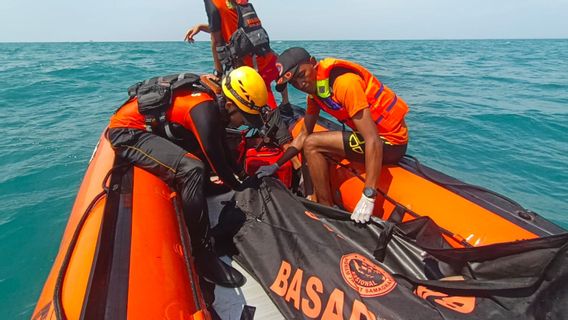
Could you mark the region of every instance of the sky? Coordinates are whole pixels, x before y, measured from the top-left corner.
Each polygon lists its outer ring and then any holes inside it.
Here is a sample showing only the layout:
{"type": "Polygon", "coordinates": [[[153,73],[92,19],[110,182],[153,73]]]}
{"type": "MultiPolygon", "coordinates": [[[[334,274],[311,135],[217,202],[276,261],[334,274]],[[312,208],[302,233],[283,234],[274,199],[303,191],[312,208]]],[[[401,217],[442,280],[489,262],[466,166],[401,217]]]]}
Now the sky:
{"type": "MultiPolygon", "coordinates": [[[[346,0],[251,0],[272,40],[343,40],[358,39],[369,40],[422,39],[467,39],[568,38],[568,0],[346,0]]],[[[96,0],[45,0],[0,0],[0,42],[118,41],[181,41],[187,29],[196,23],[207,21],[203,0],[96,0]]],[[[199,35],[196,40],[208,40],[207,35],[199,35]]]]}

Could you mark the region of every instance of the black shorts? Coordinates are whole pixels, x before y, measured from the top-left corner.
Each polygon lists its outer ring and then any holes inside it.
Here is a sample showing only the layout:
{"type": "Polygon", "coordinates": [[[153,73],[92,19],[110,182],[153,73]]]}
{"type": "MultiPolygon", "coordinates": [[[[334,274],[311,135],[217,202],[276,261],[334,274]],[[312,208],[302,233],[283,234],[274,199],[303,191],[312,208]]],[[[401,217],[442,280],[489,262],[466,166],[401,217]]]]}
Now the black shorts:
{"type": "MultiPolygon", "coordinates": [[[[357,132],[343,131],[343,144],[347,159],[359,162],[365,162],[365,142],[362,136],[357,132]]],[[[382,137],[380,137],[383,142],[383,164],[395,164],[399,162],[402,157],[406,154],[407,144],[401,145],[394,145],[387,141],[382,137]]]]}

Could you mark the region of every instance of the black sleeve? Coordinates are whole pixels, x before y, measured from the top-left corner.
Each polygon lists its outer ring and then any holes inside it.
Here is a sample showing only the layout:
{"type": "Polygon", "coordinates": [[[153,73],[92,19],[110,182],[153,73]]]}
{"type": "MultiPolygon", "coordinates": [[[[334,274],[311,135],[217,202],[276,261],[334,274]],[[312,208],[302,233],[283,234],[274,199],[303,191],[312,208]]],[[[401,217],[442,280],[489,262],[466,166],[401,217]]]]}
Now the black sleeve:
{"type": "Polygon", "coordinates": [[[208,21],[209,27],[210,32],[216,32],[221,31],[221,18],[218,9],[211,0],[204,0],[206,12],[208,17],[208,21]]]}
{"type": "Polygon", "coordinates": [[[269,128],[274,128],[274,132],[273,138],[276,143],[280,146],[292,140],[292,136],[291,136],[287,126],[284,121],[282,117],[279,109],[271,111],[268,117],[268,123],[269,128]]]}
{"type": "Polygon", "coordinates": [[[220,120],[221,116],[216,102],[211,101],[207,101],[201,103],[193,108],[190,113],[196,132],[194,134],[200,142],[201,148],[211,167],[217,174],[221,180],[231,188],[236,188],[239,184],[230,165],[230,158],[232,155],[226,153],[223,140],[225,136],[224,128],[220,120]]]}

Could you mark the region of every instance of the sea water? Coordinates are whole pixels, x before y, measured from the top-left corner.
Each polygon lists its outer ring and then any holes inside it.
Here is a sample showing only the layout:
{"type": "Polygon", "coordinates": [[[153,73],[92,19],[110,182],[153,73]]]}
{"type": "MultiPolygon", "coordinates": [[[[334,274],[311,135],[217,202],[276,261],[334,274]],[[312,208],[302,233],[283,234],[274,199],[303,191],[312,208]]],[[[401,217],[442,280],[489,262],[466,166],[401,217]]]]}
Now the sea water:
{"type": "MultiPolygon", "coordinates": [[[[416,156],[425,164],[467,182],[483,186],[504,194],[563,227],[568,228],[568,40],[479,40],[475,41],[333,41],[273,42],[273,48],[279,52],[291,46],[303,46],[318,58],[332,56],[358,62],[369,69],[409,104],[410,112],[406,118],[410,133],[409,154],[416,156]]],[[[30,316],[55,257],[75,196],[93,149],[111,114],[127,97],[126,89],[136,82],[150,77],[187,71],[212,72],[212,62],[209,43],[156,42],[152,43],[90,43],[0,44],[0,251],[0,319],[24,319],[30,316]]],[[[291,101],[298,105],[305,105],[303,93],[291,89],[291,101]]]]}

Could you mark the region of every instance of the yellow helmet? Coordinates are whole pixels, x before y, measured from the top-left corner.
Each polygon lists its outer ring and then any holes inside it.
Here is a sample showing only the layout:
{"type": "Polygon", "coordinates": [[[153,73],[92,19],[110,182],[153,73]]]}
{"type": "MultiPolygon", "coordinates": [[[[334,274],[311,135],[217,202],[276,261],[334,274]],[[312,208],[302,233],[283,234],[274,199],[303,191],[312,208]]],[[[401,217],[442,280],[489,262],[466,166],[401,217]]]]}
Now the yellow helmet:
{"type": "Polygon", "coordinates": [[[225,96],[235,103],[239,109],[248,114],[258,115],[263,107],[267,106],[268,94],[264,80],[256,70],[247,66],[243,66],[231,71],[222,81],[222,89],[225,96]]]}

